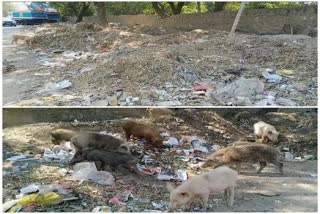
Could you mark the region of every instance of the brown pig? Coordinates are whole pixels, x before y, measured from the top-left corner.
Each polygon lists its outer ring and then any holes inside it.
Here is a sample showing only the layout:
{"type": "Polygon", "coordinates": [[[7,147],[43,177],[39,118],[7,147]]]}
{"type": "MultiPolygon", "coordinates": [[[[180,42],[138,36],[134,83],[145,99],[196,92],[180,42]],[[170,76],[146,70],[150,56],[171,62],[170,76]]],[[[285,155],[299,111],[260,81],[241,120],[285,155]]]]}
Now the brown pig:
{"type": "Polygon", "coordinates": [[[154,147],[161,148],[163,145],[163,139],[160,134],[159,131],[149,125],[141,123],[139,123],[133,120],[126,120],[122,126],[122,127],[125,133],[127,141],[129,140],[131,136],[132,136],[142,139],[140,138],[145,138],[147,142],[154,146],[154,147]]]}
{"type": "Polygon", "coordinates": [[[167,188],[170,192],[170,198],[169,211],[174,211],[179,206],[186,205],[189,210],[192,201],[196,198],[200,198],[202,202],[203,210],[206,211],[208,199],[210,194],[218,193],[224,191],[225,193],[225,199],[228,203],[229,207],[233,205],[234,195],[234,189],[236,184],[238,173],[226,166],[222,166],[196,176],[192,177],[185,182],[181,185],[176,188],[169,183],[167,183],[167,188]]]}
{"type": "Polygon", "coordinates": [[[279,168],[281,174],[283,174],[283,156],[279,150],[270,146],[262,144],[252,143],[254,144],[245,144],[236,146],[232,146],[224,148],[215,152],[208,156],[206,162],[202,166],[202,168],[212,167],[215,168],[224,165],[235,164],[237,169],[238,173],[240,173],[241,167],[241,163],[255,163],[260,162],[260,167],[257,173],[261,173],[264,168],[266,167],[267,163],[271,163],[279,168]]]}
{"type": "Polygon", "coordinates": [[[261,121],[254,124],[254,131],[256,138],[256,140],[261,139],[261,142],[266,144],[269,143],[275,143],[278,141],[279,131],[278,133],[274,126],[271,125],[262,121],[261,121]]]}
{"type": "Polygon", "coordinates": [[[72,130],[64,129],[57,129],[50,132],[50,133],[53,139],[52,141],[54,144],[58,144],[62,141],[70,141],[72,137],[73,137],[79,133],[77,132],[72,130]]]}
{"type": "Polygon", "coordinates": [[[109,165],[111,167],[112,171],[121,166],[131,170],[135,172],[140,175],[142,175],[142,173],[137,169],[136,164],[137,164],[139,160],[131,154],[114,151],[106,151],[94,149],[90,149],[83,152],[82,159],[78,159],[78,163],[79,162],[83,160],[94,161],[98,170],[104,169],[105,165],[109,165]]]}

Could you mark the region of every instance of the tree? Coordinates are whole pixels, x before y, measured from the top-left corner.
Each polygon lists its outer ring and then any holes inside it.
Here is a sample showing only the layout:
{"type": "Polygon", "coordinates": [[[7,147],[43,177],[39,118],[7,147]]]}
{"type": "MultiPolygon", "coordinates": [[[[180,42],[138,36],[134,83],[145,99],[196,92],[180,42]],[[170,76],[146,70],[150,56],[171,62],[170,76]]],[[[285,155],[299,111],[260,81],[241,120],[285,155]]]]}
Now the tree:
{"type": "Polygon", "coordinates": [[[5,17],[9,15],[9,13],[13,11],[14,9],[14,7],[11,2],[3,2],[3,16],[5,17]]]}
{"type": "Polygon", "coordinates": [[[106,15],[106,2],[95,2],[95,3],[97,10],[98,23],[103,26],[107,25],[108,23],[106,15]]]}
{"type": "Polygon", "coordinates": [[[80,22],[82,21],[85,14],[88,10],[90,6],[91,3],[89,2],[80,2],[81,6],[81,8],[77,17],[76,23],[80,22]]]}
{"type": "Polygon", "coordinates": [[[54,8],[63,16],[76,16],[76,22],[80,22],[82,21],[84,16],[91,16],[93,15],[95,10],[92,3],[88,2],[49,2],[50,6],[54,8]]]}
{"type": "Polygon", "coordinates": [[[197,12],[200,13],[201,13],[201,2],[197,2],[197,12]]]}
{"type": "Polygon", "coordinates": [[[159,2],[152,2],[152,6],[156,13],[158,15],[162,18],[165,18],[170,17],[168,16],[170,15],[166,14],[165,9],[163,4],[159,2]]]}
{"type": "Polygon", "coordinates": [[[213,12],[223,11],[227,3],[228,2],[215,2],[214,5],[213,12]]]}
{"type": "Polygon", "coordinates": [[[178,2],[178,4],[174,4],[174,2],[168,2],[169,6],[170,5],[173,15],[177,15],[181,13],[182,9],[183,5],[184,7],[185,2],[178,2]]]}
{"type": "Polygon", "coordinates": [[[106,7],[107,14],[114,15],[131,15],[144,14],[144,10],[149,7],[150,3],[151,2],[106,2],[107,8],[106,7]]]}
{"type": "Polygon", "coordinates": [[[162,18],[166,18],[170,16],[171,15],[177,15],[181,13],[182,11],[182,9],[185,4],[185,2],[179,2],[176,4],[173,2],[152,2],[152,6],[156,13],[158,15],[162,18]]]}

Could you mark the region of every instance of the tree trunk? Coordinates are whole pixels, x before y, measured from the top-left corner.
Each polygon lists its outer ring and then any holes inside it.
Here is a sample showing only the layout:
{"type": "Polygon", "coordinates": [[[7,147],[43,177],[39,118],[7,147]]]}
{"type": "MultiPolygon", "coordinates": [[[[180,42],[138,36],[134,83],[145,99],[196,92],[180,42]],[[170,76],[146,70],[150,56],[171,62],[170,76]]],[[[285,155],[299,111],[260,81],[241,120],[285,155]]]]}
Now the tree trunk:
{"type": "Polygon", "coordinates": [[[184,7],[185,2],[178,2],[177,6],[174,6],[176,5],[172,2],[168,2],[168,3],[170,6],[173,14],[176,15],[180,14],[182,10],[183,5],[184,7]]]}
{"type": "Polygon", "coordinates": [[[108,24],[106,16],[106,9],[105,2],[96,2],[95,5],[96,3],[97,11],[98,21],[100,25],[104,26],[108,24]]]}
{"type": "Polygon", "coordinates": [[[90,2],[86,3],[84,2],[82,5],[81,9],[77,17],[76,22],[77,23],[81,22],[83,19],[84,14],[86,13],[90,6],[90,2]]]}
{"type": "Polygon", "coordinates": [[[168,18],[169,16],[165,13],[164,9],[165,8],[160,6],[164,6],[159,2],[151,2],[152,6],[158,16],[159,15],[162,19],[164,18],[168,18]]]}
{"type": "Polygon", "coordinates": [[[227,3],[228,2],[216,2],[215,1],[214,6],[213,12],[223,11],[225,6],[227,3]]]}
{"type": "Polygon", "coordinates": [[[201,13],[201,2],[197,2],[197,12],[200,13],[201,13]]]}

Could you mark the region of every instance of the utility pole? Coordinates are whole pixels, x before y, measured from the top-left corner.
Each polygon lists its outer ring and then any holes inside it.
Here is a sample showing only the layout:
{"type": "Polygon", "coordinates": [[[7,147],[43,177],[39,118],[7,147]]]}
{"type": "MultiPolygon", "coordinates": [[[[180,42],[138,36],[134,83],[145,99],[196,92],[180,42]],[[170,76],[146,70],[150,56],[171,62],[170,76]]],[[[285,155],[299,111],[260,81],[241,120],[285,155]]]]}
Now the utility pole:
{"type": "Polygon", "coordinates": [[[240,6],[240,10],[239,8],[237,15],[235,19],[231,30],[228,36],[230,37],[234,34],[239,22],[241,15],[246,3],[249,3],[247,2],[242,2],[240,6]]]}

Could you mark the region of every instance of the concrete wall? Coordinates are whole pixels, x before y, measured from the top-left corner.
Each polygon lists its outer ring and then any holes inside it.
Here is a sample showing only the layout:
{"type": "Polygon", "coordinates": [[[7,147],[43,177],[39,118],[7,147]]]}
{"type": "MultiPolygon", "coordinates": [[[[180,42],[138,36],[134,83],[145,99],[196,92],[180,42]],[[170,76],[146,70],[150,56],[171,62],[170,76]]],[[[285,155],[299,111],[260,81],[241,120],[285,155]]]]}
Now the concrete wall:
{"type": "Polygon", "coordinates": [[[110,108],[106,109],[98,108],[42,108],[4,108],[3,111],[3,128],[13,126],[28,124],[44,122],[71,122],[75,120],[75,119],[80,122],[93,121],[113,120],[128,117],[140,118],[146,115],[146,109],[142,108],[136,108],[132,109],[126,108],[110,108]]]}
{"type": "MultiPolygon", "coordinates": [[[[291,33],[292,30],[294,34],[308,34],[311,28],[314,32],[317,25],[317,6],[304,6],[302,7],[280,9],[260,9],[244,10],[239,23],[238,30],[242,32],[251,33],[291,33]]],[[[195,29],[199,28],[204,29],[211,29],[227,31],[231,29],[233,22],[237,12],[231,12],[221,11],[223,12],[194,14],[183,14],[162,19],[158,16],[152,15],[132,15],[110,16],[107,17],[109,22],[119,23],[122,25],[131,26],[137,24],[156,27],[189,29],[195,29]]],[[[84,21],[92,22],[96,22],[96,17],[85,17],[84,21]]]]}

